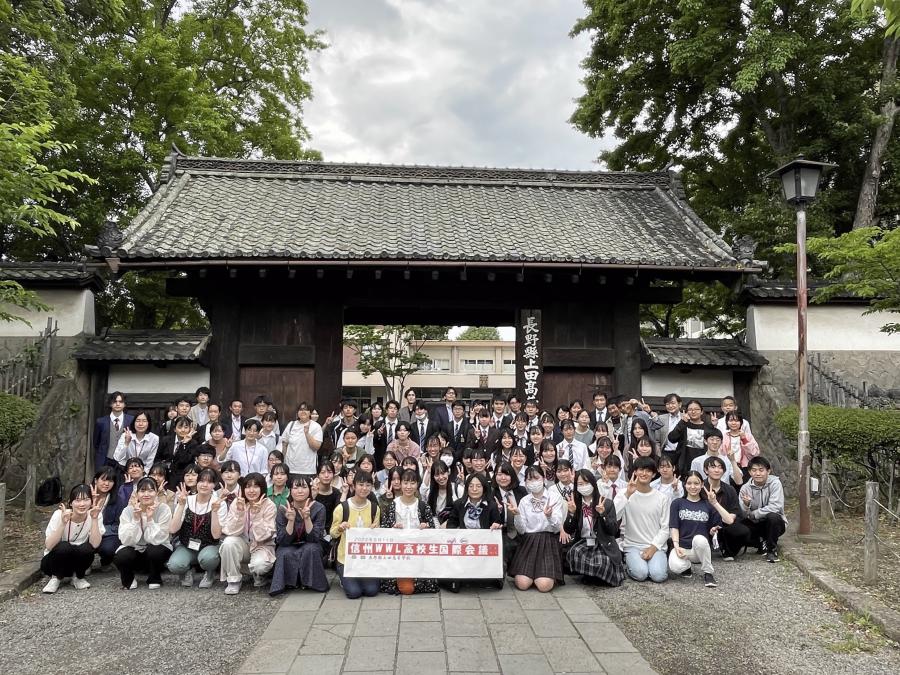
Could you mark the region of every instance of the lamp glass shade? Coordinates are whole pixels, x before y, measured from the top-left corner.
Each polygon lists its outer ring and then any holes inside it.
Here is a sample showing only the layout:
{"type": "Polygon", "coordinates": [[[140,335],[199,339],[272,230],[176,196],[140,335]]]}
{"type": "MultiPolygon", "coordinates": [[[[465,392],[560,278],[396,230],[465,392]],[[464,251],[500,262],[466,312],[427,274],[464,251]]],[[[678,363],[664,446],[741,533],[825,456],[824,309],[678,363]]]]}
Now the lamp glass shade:
{"type": "Polygon", "coordinates": [[[789,203],[793,203],[796,199],[796,189],[795,170],[791,169],[783,172],[781,176],[782,183],[785,200],[789,203]]]}
{"type": "Polygon", "coordinates": [[[800,173],[800,181],[801,197],[805,200],[811,200],[815,198],[821,175],[821,167],[802,167],[799,169],[800,173]]]}

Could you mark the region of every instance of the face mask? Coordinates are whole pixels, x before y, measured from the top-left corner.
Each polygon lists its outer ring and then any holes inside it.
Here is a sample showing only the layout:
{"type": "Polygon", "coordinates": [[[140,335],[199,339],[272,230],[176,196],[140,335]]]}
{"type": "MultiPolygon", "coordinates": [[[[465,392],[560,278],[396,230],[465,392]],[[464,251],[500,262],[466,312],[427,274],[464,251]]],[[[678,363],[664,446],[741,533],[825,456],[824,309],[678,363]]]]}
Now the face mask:
{"type": "Polygon", "coordinates": [[[526,482],[526,486],[530,493],[536,494],[542,491],[544,487],[543,481],[530,481],[526,482]]]}
{"type": "Polygon", "coordinates": [[[577,487],[578,491],[581,495],[586,497],[592,495],[594,491],[593,487],[589,484],[582,484],[577,487]]]}
{"type": "Polygon", "coordinates": [[[420,415],[416,415],[416,419],[419,421],[424,421],[426,415],[424,414],[420,415]]]}
{"type": "Polygon", "coordinates": [[[449,467],[453,467],[453,456],[451,455],[441,455],[440,460],[449,467]]]}

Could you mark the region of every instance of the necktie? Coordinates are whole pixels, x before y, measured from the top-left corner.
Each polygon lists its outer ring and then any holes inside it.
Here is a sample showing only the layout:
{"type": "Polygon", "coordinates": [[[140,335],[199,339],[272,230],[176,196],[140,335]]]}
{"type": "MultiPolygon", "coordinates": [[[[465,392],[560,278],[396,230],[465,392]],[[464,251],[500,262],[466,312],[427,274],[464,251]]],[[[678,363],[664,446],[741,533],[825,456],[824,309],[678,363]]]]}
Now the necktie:
{"type": "Polygon", "coordinates": [[[420,441],[424,441],[425,432],[424,423],[420,421],[419,424],[419,437],[420,441]]]}
{"type": "Polygon", "coordinates": [[[617,487],[615,483],[613,483],[612,486],[612,495],[613,499],[615,499],[617,494],[617,487]]]}
{"type": "Polygon", "coordinates": [[[459,422],[456,422],[454,425],[454,437],[458,435],[459,433],[459,422]]]}
{"type": "Polygon", "coordinates": [[[387,438],[388,443],[392,442],[394,439],[394,423],[389,423],[388,428],[388,440],[387,438]]]}
{"type": "Polygon", "coordinates": [[[114,418],[114,427],[116,432],[120,431],[119,418],[115,417],[117,418],[114,418]]]}
{"type": "Polygon", "coordinates": [[[568,456],[568,460],[571,462],[573,459],[573,445],[574,444],[570,443],[567,446],[568,456]]]}

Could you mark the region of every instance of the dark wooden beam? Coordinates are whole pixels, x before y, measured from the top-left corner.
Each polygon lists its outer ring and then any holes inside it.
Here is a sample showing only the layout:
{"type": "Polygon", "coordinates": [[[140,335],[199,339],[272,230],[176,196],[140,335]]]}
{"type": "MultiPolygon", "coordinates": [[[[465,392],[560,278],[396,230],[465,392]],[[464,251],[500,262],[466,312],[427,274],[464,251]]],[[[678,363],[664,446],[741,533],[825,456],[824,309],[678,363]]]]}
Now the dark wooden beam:
{"type": "Polygon", "coordinates": [[[238,351],[238,361],[240,365],[273,365],[296,366],[315,366],[315,347],[310,345],[268,345],[240,344],[238,351]]]}
{"type": "Polygon", "coordinates": [[[231,400],[239,394],[239,377],[238,352],[240,336],[241,304],[223,293],[206,301],[212,335],[205,359],[208,363],[210,370],[210,380],[211,400],[220,401],[226,408],[231,400]]]}
{"type": "Polygon", "coordinates": [[[550,367],[602,368],[600,369],[614,368],[616,364],[616,353],[614,349],[591,348],[584,349],[572,348],[544,348],[544,366],[550,367]]]}
{"type": "Polygon", "coordinates": [[[615,369],[614,374],[617,393],[639,398],[641,393],[641,361],[640,328],[637,302],[622,301],[613,303],[613,348],[615,352],[615,369]]]}

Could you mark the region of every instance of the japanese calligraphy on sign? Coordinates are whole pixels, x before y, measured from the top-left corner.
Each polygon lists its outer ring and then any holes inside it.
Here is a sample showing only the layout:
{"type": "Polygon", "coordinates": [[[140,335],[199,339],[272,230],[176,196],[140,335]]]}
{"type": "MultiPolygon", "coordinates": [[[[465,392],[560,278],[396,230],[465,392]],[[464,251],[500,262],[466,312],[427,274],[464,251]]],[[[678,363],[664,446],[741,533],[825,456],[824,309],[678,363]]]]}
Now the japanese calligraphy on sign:
{"type": "Polygon", "coordinates": [[[541,374],[542,370],[541,357],[541,336],[540,313],[537,309],[531,312],[523,311],[520,329],[522,333],[520,344],[521,353],[517,359],[521,373],[524,386],[524,395],[526,399],[540,400],[541,374]]]}

